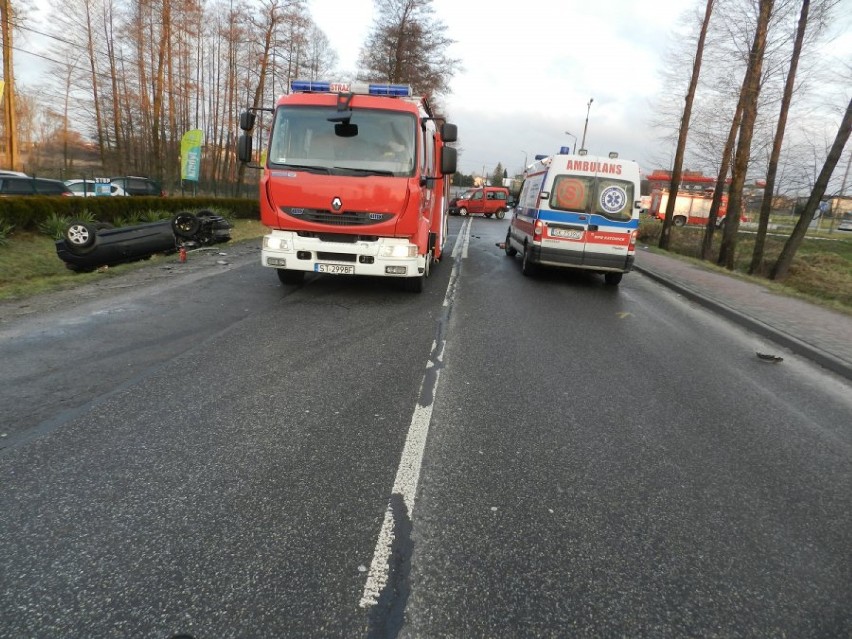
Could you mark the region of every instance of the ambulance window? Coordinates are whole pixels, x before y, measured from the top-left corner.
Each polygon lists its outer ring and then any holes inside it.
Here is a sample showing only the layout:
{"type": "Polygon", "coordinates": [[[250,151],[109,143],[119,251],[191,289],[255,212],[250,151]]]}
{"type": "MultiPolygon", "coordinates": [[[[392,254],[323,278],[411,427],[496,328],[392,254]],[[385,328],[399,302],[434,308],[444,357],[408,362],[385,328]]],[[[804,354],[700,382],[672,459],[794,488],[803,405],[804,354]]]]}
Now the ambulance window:
{"type": "Polygon", "coordinates": [[[593,192],[594,178],[572,175],[560,175],[555,178],[551,192],[550,201],[550,208],[557,210],[587,212],[589,207],[589,196],[593,192]]]}
{"type": "Polygon", "coordinates": [[[617,221],[626,221],[632,219],[634,195],[632,182],[601,178],[597,182],[594,212],[609,219],[617,221]]]}

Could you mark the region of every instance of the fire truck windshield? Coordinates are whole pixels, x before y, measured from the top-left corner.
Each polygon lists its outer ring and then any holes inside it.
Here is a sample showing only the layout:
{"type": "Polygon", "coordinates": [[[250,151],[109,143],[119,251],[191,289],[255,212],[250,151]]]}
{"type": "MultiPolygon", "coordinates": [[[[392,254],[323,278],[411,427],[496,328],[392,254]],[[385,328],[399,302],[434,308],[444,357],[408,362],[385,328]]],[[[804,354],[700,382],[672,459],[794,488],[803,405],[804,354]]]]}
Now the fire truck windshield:
{"type": "Polygon", "coordinates": [[[270,168],[297,168],[305,170],[315,169],[323,172],[341,170],[340,174],[414,176],[416,119],[412,114],[378,110],[354,109],[348,127],[328,120],[338,112],[334,107],[307,107],[289,106],[279,108],[275,117],[267,162],[270,168]],[[338,135],[347,129],[348,136],[338,135]]]}

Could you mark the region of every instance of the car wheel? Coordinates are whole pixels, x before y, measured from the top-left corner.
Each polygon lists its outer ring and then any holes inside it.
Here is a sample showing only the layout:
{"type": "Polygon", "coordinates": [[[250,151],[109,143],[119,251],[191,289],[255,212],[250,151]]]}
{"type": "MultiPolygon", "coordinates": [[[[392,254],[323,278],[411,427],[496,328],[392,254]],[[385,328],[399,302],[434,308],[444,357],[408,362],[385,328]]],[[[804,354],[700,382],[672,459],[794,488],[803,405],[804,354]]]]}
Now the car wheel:
{"type": "Polygon", "coordinates": [[[504,245],[505,254],[509,257],[514,257],[519,252],[510,244],[510,238],[511,234],[508,230],[507,233],[504,245]]]}
{"type": "Polygon", "coordinates": [[[678,227],[682,227],[686,224],[686,220],[683,216],[679,216],[674,218],[673,222],[674,226],[678,227]]]}
{"type": "Polygon", "coordinates": [[[530,253],[528,245],[525,245],[524,248],[522,264],[522,271],[523,275],[528,276],[535,275],[536,269],[536,264],[531,261],[530,257],[530,253]]]}
{"type": "Polygon", "coordinates": [[[186,212],[181,212],[174,216],[171,224],[174,234],[180,238],[189,239],[193,238],[199,230],[201,226],[201,221],[193,214],[186,212]]]}
{"type": "Polygon", "coordinates": [[[304,280],[305,272],[291,269],[276,269],[278,277],[281,283],[287,285],[297,285],[303,283],[304,280]]]}
{"type": "Polygon", "coordinates": [[[403,287],[405,291],[416,293],[421,293],[424,289],[426,279],[430,276],[433,257],[431,250],[426,256],[424,272],[422,275],[415,277],[411,277],[403,279],[403,287]]]}
{"type": "Polygon", "coordinates": [[[623,275],[624,274],[620,273],[609,272],[604,274],[605,282],[607,285],[616,286],[621,282],[623,275]]]}
{"type": "Polygon", "coordinates": [[[496,215],[497,219],[504,219],[506,211],[505,209],[499,209],[496,213],[496,215]]]}
{"type": "Polygon", "coordinates": [[[466,217],[468,214],[468,210],[465,208],[463,207],[459,209],[459,215],[463,217],[466,217]]]}
{"type": "Polygon", "coordinates": [[[402,280],[404,291],[415,293],[420,293],[424,290],[424,286],[426,277],[425,275],[426,274],[414,277],[407,277],[402,280]]]}
{"type": "Polygon", "coordinates": [[[66,229],[64,235],[65,242],[70,252],[80,255],[88,253],[93,250],[97,240],[97,229],[95,225],[84,221],[72,221],[66,229]]]}

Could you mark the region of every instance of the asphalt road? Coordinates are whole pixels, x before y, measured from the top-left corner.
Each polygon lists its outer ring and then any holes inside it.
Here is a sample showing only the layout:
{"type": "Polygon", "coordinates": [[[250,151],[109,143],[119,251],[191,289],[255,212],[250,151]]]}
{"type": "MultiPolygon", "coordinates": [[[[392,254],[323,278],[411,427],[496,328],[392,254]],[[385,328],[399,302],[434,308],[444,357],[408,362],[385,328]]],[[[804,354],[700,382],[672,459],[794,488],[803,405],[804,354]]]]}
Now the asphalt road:
{"type": "Polygon", "coordinates": [[[191,255],[189,265],[164,268],[0,319],[0,637],[169,637],[183,631],[197,637],[279,637],[852,636],[852,398],[848,384],[788,352],[781,364],[765,363],[754,354],[780,348],[727,323],[634,272],[613,289],[598,276],[551,273],[530,280],[496,245],[505,235],[506,221],[451,218],[450,256],[436,269],[423,294],[414,296],[385,281],[316,276],[300,287],[282,287],[251,248],[234,248],[226,259],[191,255]]]}

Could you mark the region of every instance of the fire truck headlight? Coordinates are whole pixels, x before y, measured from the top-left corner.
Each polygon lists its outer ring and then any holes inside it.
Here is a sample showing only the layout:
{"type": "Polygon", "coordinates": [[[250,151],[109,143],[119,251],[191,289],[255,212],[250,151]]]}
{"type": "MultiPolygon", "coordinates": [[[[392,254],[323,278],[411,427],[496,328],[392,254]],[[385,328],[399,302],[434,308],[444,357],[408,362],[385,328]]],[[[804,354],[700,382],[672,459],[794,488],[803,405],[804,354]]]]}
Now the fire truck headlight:
{"type": "Polygon", "coordinates": [[[417,246],[410,244],[397,244],[393,245],[385,245],[381,247],[380,253],[380,257],[389,258],[412,258],[417,256],[417,246]]]}
{"type": "Polygon", "coordinates": [[[263,237],[263,248],[274,250],[283,250],[285,251],[290,250],[288,239],[275,237],[268,235],[263,237]]]}

